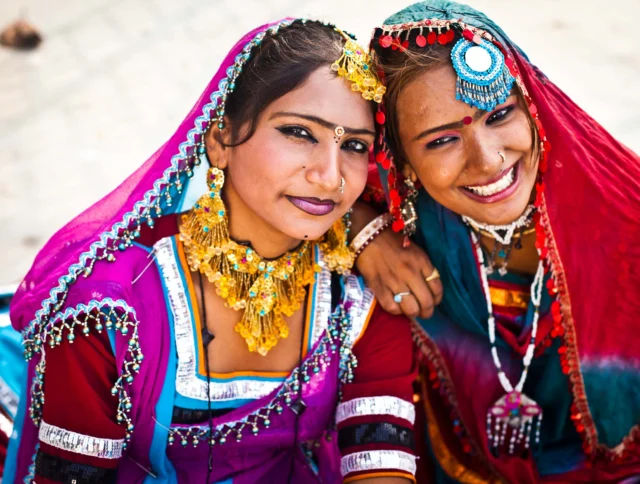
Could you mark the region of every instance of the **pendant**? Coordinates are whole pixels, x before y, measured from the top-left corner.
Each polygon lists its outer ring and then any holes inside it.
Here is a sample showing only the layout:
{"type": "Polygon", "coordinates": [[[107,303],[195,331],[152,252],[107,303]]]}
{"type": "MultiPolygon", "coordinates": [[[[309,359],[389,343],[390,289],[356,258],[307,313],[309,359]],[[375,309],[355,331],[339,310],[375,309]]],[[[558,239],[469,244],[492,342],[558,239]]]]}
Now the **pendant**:
{"type": "Polygon", "coordinates": [[[499,399],[489,410],[487,416],[487,431],[489,446],[497,449],[504,446],[506,439],[509,441],[508,453],[513,455],[516,446],[520,446],[524,443],[524,449],[529,449],[531,442],[531,438],[535,425],[535,443],[538,444],[540,439],[540,429],[543,415],[541,407],[533,400],[522,393],[514,390],[499,399]]]}

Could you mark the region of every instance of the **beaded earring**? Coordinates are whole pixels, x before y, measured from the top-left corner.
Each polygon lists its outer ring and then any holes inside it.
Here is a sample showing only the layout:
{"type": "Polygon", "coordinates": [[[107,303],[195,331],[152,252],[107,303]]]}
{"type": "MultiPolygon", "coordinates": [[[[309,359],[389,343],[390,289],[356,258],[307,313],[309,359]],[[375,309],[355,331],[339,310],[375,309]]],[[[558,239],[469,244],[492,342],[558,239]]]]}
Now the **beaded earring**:
{"type": "Polygon", "coordinates": [[[353,266],[355,259],[355,254],[348,242],[348,235],[350,231],[351,223],[350,215],[351,209],[340,219],[338,219],[327,233],[323,242],[321,242],[320,247],[323,252],[325,261],[329,270],[334,271],[340,274],[347,274],[353,266]]]}

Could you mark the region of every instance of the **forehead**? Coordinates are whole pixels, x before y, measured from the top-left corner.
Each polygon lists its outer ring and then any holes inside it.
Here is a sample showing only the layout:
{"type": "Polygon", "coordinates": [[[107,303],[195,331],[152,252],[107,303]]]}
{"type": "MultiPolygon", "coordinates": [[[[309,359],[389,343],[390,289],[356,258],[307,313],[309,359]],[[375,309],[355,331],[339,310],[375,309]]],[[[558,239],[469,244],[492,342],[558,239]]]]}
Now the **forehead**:
{"type": "Polygon", "coordinates": [[[350,82],[338,76],[327,66],[315,70],[304,83],[275,101],[265,110],[265,114],[281,111],[293,112],[316,116],[336,124],[357,128],[370,128],[373,124],[373,116],[371,101],[367,101],[358,93],[351,90],[350,82]]]}
{"type": "Polygon", "coordinates": [[[475,110],[463,102],[456,99],[456,73],[450,65],[444,65],[437,68],[424,71],[419,73],[400,90],[396,108],[399,122],[408,121],[414,124],[420,120],[428,120],[434,122],[440,120],[447,122],[460,119],[467,115],[472,114],[475,110]]]}

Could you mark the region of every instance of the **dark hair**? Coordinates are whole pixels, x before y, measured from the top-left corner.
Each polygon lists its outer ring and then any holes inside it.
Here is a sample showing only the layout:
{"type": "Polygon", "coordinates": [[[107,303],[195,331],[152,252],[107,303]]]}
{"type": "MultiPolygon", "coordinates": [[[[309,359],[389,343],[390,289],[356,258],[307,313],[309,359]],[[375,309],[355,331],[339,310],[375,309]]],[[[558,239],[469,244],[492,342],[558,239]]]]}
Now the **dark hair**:
{"type": "MultiPolygon", "coordinates": [[[[451,50],[462,36],[458,30],[454,30],[455,34],[453,40],[444,45],[437,42],[431,45],[421,47],[416,44],[416,39],[420,33],[415,29],[408,34],[402,34],[402,40],[408,41],[405,48],[384,48],[379,45],[380,30],[376,31],[372,44],[375,51],[375,62],[377,66],[383,73],[386,80],[387,90],[384,98],[385,108],[387,114],[386,131],[386,139],[389,146],[396,156],[398,165],[408,161],[399,137],[397,102],[400,94],[404,88],[424,71],[434,69],[444,65],[451,65],[451,50]]],[[[535,123],[528,110],[526,111],[531,130],[534,149],[532,153],[533,159],[537,157],[538,136],[535,123]]],[[[515,87],[515,91],[521,103],[525,106],[524,96],[520,89],[515,87]]]]}
{"type": "Polygon", "coordinates": [[[275,34],[267,34],[259,46],[253,48],[250,59],[245,66],[242,73],[236,81],[236,86],[226,102],[226,118],[230,125],[230,143],[225,146],[236,146],[245,142],[254,134],[257,121],[262,111],[279,98],[303,84],[314,71],[323,66],[329,68],[331,64],[340,58],[345,41],[343,36],[332,27],[317,21],[296,21],[289,26],[281,29],[275,34]],[[241,129],[244,135],[240,138],[241,129]]]}

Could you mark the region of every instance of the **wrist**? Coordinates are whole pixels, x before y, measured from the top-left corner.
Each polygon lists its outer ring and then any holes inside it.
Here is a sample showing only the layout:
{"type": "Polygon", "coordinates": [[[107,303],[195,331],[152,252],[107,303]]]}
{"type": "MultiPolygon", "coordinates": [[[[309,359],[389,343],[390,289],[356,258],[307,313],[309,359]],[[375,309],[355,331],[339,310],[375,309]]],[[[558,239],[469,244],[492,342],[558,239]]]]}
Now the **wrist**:
{"type": "Polygon", "coordinates": [[[389,213],[385,213],[378,216],[372,220],[364,227],[357,234],[353,239],[350,245],[350,248],[356,257],[381,233],[392,224],[392,218],[389,213]]]}
{"type": "Polygon", "coordinates": [[[372,221],[381,214],[369,205],[358,200],[353,206],[350,218],[351,222],[351,229],[348,238],[349,242],[353,241],[358,234],[372,221]]]}

